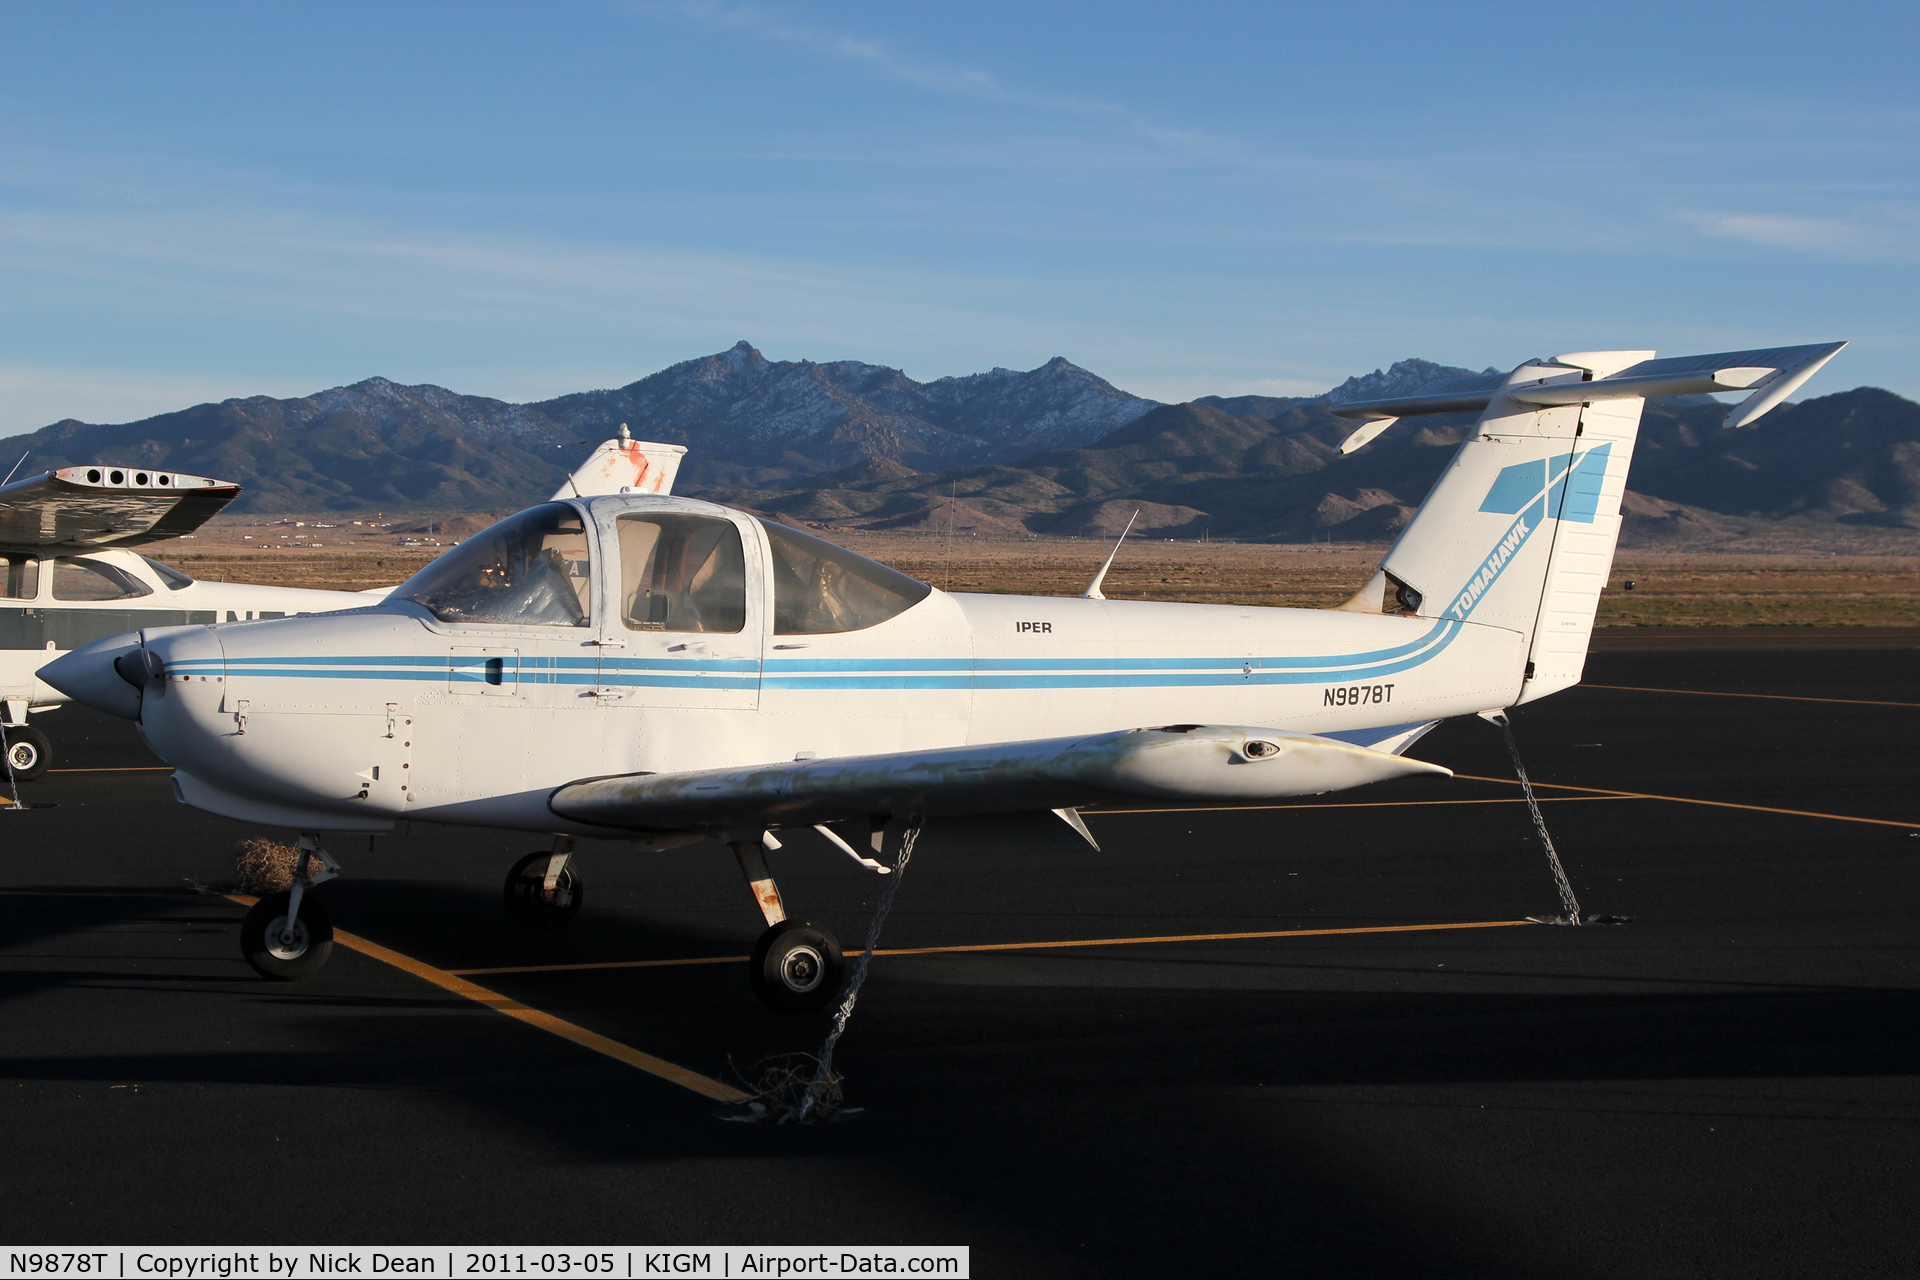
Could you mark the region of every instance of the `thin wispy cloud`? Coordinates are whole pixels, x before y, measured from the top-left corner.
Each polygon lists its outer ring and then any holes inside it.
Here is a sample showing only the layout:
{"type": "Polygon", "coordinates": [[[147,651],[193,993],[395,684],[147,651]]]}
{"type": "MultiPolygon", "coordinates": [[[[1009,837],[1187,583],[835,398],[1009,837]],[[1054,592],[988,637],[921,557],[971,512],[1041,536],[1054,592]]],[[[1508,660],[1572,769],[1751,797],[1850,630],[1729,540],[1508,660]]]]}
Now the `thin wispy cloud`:
{"type": "Polygon", "coordinates": [[[1675,215],[1704,235],[1807,256],[1862,261],[1905,262],[1920,260],[1920,220],[1906,218],[1903,226],[1855,219],[1748,213],[1707,213],[1687,211],[1675,215]]]}
{"type": "Polygon", "coordinates": [[[669,13],[696,24],[862,66],[891,80],[937,93],[967,97],[981,101],[1106,121],[1123,127],[1139,137],[1197,159],[1245,164],[1252,160],[1241,141],[1193,129],[1174,127],[1155,121],[1119,103],[1077,96],[1041,93],[1008,83],[1003,77],[977,67],[916,59],[885,39],[800,24],[761,6],[716,3],[712,0],[683,0],[671,5],[643,4],[635,6],[643,11],[669,13]]]}

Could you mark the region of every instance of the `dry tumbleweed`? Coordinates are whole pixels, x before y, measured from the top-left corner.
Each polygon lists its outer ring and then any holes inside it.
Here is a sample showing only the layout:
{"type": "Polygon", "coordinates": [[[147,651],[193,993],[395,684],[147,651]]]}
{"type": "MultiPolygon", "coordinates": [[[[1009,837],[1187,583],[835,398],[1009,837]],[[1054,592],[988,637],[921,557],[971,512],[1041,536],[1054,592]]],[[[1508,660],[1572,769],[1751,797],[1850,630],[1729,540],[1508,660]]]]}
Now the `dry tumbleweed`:
{"type": "Polygon", "coordinates": [[[260,896],[290,890],[299,852],[295,846],[259,838],[250,838],[236,844],[236,872],[240,892],[260,896]]]}

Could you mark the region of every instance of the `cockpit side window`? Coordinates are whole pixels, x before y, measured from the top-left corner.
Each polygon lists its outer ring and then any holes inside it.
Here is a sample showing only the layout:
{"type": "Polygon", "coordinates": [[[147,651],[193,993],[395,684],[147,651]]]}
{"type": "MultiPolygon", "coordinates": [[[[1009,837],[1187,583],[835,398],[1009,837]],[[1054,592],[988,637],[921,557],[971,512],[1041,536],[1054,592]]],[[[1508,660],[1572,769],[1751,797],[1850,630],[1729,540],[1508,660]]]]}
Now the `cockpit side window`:
{"type": "Polygon", "coordinates": [[[745,580],[742,544],[737,527],[730,520],[698,515],[662,513],[620,516],[617,523],[621,570],[619,612],[626,629],[640,631],[738,633],[745,623],[745,580]]]}
{"type": "Polygon", "coordinates": [[[588,537],[578,512],[567,504],[551,503],[530,509],[487,528],[438,558],[396,589],[392,597],[418,602],[443,622],[584,627],[589,624],[591,575],[588,537]]]}
{"type": "Polygon", "coordinates": [[[855,631],[875,626],[905,611],[931,594],[931,587],[896,570],[793,528],[762,520],[771,545],[775,598],[775,634],[818,634],[855,631]]]}
{"type": "Polygon", "coordinates": [[[117,566],[97,560],[64,557],[55,560],[52,580],[53,596],[57,601],[96,602],[135,598],[152,594],[152,588],[117,566]]]}
{"type": "Polygon", "coordinates": [[[8,554],[0,556],[0,598],[34,600],[38,595],[40,570],[40,562],[36,557],[8,554]]]}

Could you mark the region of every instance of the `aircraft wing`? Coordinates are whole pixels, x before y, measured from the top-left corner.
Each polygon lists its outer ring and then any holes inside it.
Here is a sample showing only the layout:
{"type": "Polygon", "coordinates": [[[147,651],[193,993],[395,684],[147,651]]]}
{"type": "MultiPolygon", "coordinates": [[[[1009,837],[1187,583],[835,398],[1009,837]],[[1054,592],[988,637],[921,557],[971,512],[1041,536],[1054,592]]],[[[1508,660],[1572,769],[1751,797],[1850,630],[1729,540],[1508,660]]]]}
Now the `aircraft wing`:
{"type": "Polygon", "coordinates": [[[884,814],[929,816],[1059,809],[1112,801],[1251,801],[1320,793],[1411,774],[1452,775],[1447,768],[1324,737],[1274,729],[1240,726],[1176,725],[1051,739],[670,773],[645,773],[586,779],[560,787],[548,798],[551,811],[568,820],[636,831],[677,831],[722,828],[812,825],[884,814]]]}
{"type": "Polygon", "coordinates": [[[237,484],[199,476],[99,464],[70,467],[0,486],[0,547],[49,553],[138,545],[160,541],[194,531],[242,492],[237,484]]]}

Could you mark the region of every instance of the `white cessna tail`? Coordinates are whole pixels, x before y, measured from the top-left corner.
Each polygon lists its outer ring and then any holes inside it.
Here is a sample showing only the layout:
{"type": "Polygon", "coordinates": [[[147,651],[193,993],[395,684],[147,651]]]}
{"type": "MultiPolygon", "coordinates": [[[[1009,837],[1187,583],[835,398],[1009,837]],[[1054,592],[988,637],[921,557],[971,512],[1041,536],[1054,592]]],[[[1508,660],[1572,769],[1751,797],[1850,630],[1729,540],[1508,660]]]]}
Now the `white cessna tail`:
{"type": "MultiPolygon", "coordinates": [[[[1501,710],[1576,682],[1617,537],[1621,497],[1644,396],[1744,386],[1760,397],[1735,413],[1744,423],[1839,348],[1830,345],[1656,361],[1644,352],[1586,353],[1527,363],[1504,377],[1336,411],[1363,418],[1473,409],[1481,418],[1363,593],[1339,609],[1301,610],[1059,597],[950,594],[790,526],[664,492],[681,452],[606,475],[614,492],[572,490],[462,541],[378,603],[346,612],[252,624],[148,628],[81,648],[45,668],[44,679],[95,708],[135,720],[186,804],[243,821],[296,829],[305,853],[292,892],[261,900],[242,929],[243,953],[268,978],[296,979],[323,963],[329,931],[307,890],[337,870],[320,844],[326,832],[386,832],[408,819],[546,833],[554,844],[519,860],[506,879],[508,909],[529,925],[564,925],[583,901],[573,838],[623,839],[646,851],[711,837],[731,846],[766,922],[749,971],[756,991],[777,1008],[821,1008],[835,996],[841,957],[831,933],[787,916],[766,859],[781,830],[809,827],[874,869],[831,824],[854,824],[871,849],[922,819],[1006,814],[1074,827],[1076,806],[1149,800],[1254,802],[1445,770],[1403,754],[1440,719],[1501,710]]],[[[612,441],[620,460],[655,447],[612,441]]]]}

